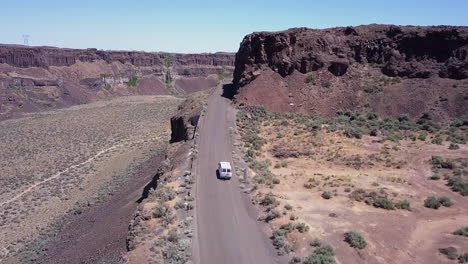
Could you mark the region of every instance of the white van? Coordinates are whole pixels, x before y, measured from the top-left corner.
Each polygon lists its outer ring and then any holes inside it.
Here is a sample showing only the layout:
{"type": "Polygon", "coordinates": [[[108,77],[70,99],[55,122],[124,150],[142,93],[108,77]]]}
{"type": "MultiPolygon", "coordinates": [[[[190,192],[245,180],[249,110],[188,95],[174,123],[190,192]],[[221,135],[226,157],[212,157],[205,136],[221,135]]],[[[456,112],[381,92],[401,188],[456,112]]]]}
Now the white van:
{"type": "Polygon", "coordinates": [[[218,167],[219,178],[222,179],[230,179],[232,176],[232,171],[230,163],[228,162],[220,161],[218,167]]]}

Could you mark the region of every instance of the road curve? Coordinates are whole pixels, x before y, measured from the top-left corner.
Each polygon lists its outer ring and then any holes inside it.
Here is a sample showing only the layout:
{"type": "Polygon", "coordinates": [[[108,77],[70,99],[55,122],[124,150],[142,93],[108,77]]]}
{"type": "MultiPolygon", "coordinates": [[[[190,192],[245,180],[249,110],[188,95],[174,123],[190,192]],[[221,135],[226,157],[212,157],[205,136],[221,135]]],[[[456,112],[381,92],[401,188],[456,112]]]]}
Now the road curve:
{"type": "Polygon", "coordinates": [[[208,107],[199,132],[200,133],[199,150],[196,167],[196,176],[195,234],[192,253],[194,263],[201,264],[255,264],[265,264],[280,263],[270,242],[257,221],[255,213],[245,194],[241,193],[236,175],[229,182],[216,179],[216,167],[218,162],[223,160],[232,162],[232,140],[229,134],[229,127],[235,126],[235,112],[228,99],[221,96],[223,90],[219,88],[210,96],[208,107]]]}

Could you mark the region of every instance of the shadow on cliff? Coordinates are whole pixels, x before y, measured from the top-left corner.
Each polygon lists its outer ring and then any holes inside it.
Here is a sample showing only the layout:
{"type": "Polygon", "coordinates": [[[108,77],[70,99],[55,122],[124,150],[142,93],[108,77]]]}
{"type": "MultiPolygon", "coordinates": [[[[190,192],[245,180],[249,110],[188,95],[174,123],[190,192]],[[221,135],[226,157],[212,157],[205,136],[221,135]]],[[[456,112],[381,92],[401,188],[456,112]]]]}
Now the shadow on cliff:
{"type": "Polygon", "coordinates": [[[227,83],[229,84],[224,84],[222,88],[223,90],[222,97],[224,97],[232,100],[233,99],[235,94],[236,94],[236,90],[234,84],[232,83],[227,83]]]}

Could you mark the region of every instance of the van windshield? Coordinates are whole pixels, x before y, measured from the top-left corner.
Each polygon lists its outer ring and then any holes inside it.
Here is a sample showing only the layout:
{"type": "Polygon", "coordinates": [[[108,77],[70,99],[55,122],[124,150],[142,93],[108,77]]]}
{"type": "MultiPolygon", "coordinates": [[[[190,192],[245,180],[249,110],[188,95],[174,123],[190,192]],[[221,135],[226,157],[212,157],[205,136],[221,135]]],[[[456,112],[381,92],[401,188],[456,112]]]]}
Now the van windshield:
{"type": "Polygon", "coordinates": [[[227,169],[227,172],[231,172],[231,170],[229,169],[227,169]]]}

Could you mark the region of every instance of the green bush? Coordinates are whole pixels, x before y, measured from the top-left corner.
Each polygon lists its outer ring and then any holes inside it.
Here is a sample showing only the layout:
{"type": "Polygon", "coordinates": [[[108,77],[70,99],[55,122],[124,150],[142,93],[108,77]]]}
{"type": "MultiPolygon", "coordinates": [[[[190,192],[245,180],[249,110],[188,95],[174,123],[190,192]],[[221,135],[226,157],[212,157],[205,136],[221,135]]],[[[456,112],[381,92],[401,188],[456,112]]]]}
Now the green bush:
{"type": "Polygon", "coordinates": [[[361,130],[362,129],[360,129],[356,127],[352,127],[350,126],[346,128],[344,132],[344,135],[350,138],[354,138],[361,139],[363,134],[361,130]]]}
{"type": "Polygon", "coordinates": [[[260,202],[261,205],[266,206],[272,205],[276,206],[279,203],[271,192],[267,194],[266,194],[262,200],[260,202]]]}
{"type": "Polygon", "coordinates": [[[453,203],[448,197],[440,197],[439,200],[440,204],[445,207],[450,207],[454,204],[453,203]]]}
{"type": "Polygon", "coordinates": [[[287,204],[283,206],[285,207],[284,208],[287,210],[292,210],[293,208],[291,205],[287,204]]]}
{"type": "Polygon", "coordinates": [[[425,141],[428,135],[429,134],[425,131],[423,131],[419,134],[418,138],[419,140],[424,141],[425,141]]]}
{"type": "Polygon", "coordinates": [[[460,263],[467,263],[468,261],[468,253],[464,253],[464,254],[458,256],[458,259],[460,263]]]}
{"type": "Polygon", "coordinates": [[[328,81],[325,82],[321,85],[326,88],[330,88],[332,85],[332,83],[328,81]]]}
{"type": "Polygon", "coordinates": [[[388,210],[395,210],[395,206],[394,205],[391,201],[386,198],[378,198],[380,199],[376,199],[373,204],[374,207],[381,208],[388,210]]]}
{"type": "Polygon", "coordinates": [[[365,87],[364,88],[364,92],[371,94],[378,93],[384,90],[380,87],[376,85],[369,85],[365,87]]]}
{"type": "Polygon", "coordinates": [[[455,150],[459,149],[459,145],[457,144],[451,143],[448,149],[451,150],[455,150]]]}
{"type": "Polygon", "coordinates": [[[107,84],[104,84],[103,88],[106,90],[111,90],[111,88],[112,88],[110,84],[106,83],[107,84]]]}
{"type": "Polygon", "coordinates": [[[309,231],[309,226],[308,226],[304,223],[299,223],[295,226],[296,230],[297,230],[301,233],[304,233],[309,231]]]}
{"type": "Polygon", "coordinates": [[[283,229],[279,229],[274,231],[272,236],[271,239],[274,246],[278,251],[279,256],[280,255],[284,255],[290,253],[293,249],[286,237],[289,232],[283,229]]]}
{"type": "Polygon", "coordinates": [[[435,197],[432,196],[427,198],[426,199],[424,202],[424,206],[428,208],[437,209],[441,206],[440,200],[435,197]]]}
{"type": "Polygon", "coordinates": [[[316,238],[310,242],[310,246],[315,247],[319,247],[323,244],[322,243],[319,239],[316,238]]]}
{"type": "Polygon", "coordinates": [[[315,84],[315,79],[312,75],[308,75],[310,76],[307,76],[304,80],[305,83],[310,84],[315,84]]]}
{"type": "Polygon", "coordinates": [[[438,174],[434,174],[428,179],[433,180],[439,180],[440,179],[440,175],[438,174]]]}
{"type": "Polygon", "coordinates": [[[468,196],[468,182],[466,182],[460,177],[458,176],[448,177],[448,181],[447,185],[451,187],[452,191],[457,192],[464,196],[468,196]]]}
{"type": "Polygon", "coordinates": [[[460,228],[453,232],[454,235],[456,235],[468,237],[468,226],[467,226],[460,228]]]}
{"type": "Polygon", "coordinates": [[[336,262],[334,258],[334,253],[335,255],[333,248],[327,245],[325,245],[317,248],[310,254],[307,256],[303,262],[305,264],[335,264],[336,262]]]}
{"type": "Polygon", "coordinates": [[[136,87],[137,86],[138,78],[137,76],[132,76],[129,81],[125,83],[128,86],[136,87]]]}
{"type": "Polygon", "coordinates": [[[279,211],[275,209],[271,210],[270,210],[268,214],[267,214],[265,218],[265,222],[269,222],[275,219],[280,217],[281,215],[279,211]]]}
{"type": "Polygon", "coordinates": [[[431,142],[433,144],[441,145],[443,141],[443,140],[440,136],[436,136],[431,142]]]}
{"type": "Polygon", "coordinates": [[[355,248],[362,249],[366,247],[367,246],[367,242],[364,239],[359,233],[354,231],[350,231],[350,232],[345,233],[345,240],[350,246],[355,248]]]}
{"type": "Polygon", "coordinates": [[[396,208],[406,210],[411,211],[411,209],[410,202],[406,200],[402,200],[398,202],[395,205],[396,208]]]}
{"type": "Polygon", "coordinates": [[[333,196],[331,192],[326,191],[322,193],[321,196],[321,197],[325,199],[329,199],[333,197],[331,196],[333,196]]]}

